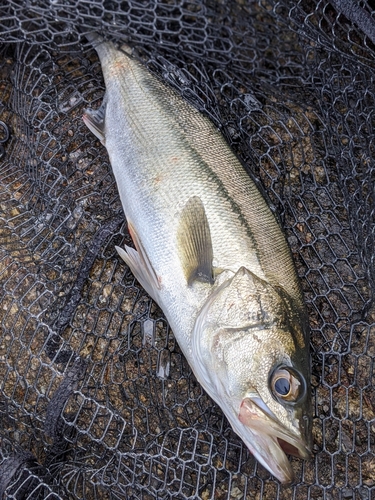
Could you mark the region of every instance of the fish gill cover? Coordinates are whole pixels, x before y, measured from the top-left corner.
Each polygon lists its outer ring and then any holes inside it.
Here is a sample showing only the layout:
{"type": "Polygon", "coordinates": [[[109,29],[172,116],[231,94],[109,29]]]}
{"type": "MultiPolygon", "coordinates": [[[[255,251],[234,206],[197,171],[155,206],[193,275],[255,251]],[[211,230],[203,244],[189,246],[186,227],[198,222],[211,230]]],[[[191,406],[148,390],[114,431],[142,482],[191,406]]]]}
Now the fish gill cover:
{"type": "Polygon", "coordinates": [[[0,5],[0,141],[4,151],[0,159],[0,488],[1,499],[283,499],[372,499],[375,493],[374,297],[375,287],[374,251],[375,21],[370,2],[312,1],[158,1],[10,0],[0,5]],[[284,227],[301,279],[311,325],[314,457],[307,462],[292,458],[297,483],[285,488],[259,465],[194,378],[159,308],[151,301],[116,254],[115,246],[131,243],[106,151],[81,122],[84,108],[99,106],[105,93],[100,63],[83,35],[94,30],[116,42],[126,41],[150,70],[175,87],[184,97],[213,120],[264,192],[284,227]]]}

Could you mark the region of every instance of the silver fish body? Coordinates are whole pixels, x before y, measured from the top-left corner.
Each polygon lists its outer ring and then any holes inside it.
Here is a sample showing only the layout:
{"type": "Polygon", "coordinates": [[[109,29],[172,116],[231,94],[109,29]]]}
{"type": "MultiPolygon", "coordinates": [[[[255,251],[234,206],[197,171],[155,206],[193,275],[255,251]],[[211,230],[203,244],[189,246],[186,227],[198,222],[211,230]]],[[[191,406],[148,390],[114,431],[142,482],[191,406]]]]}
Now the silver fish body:
{"type": "Polygon", "coordinates": [[[283,483],[292,482],[293,472],[284,451],[307,459],[311,448],[311,411],[309,381],[308,325],[299,283],[286,240],[265,200],[221,135],[209,120],[127,54],[95,35],[89,35],[100,58],[106,86],[106,95],[99,111],[86,111],[84,121],[106,146],[131,234],[136,250],[127,247],[118,251],[141,284],[163,310],[185,355],[197,378],[208,393],[222,408],[233,428],[260,462],[283,483]]]}

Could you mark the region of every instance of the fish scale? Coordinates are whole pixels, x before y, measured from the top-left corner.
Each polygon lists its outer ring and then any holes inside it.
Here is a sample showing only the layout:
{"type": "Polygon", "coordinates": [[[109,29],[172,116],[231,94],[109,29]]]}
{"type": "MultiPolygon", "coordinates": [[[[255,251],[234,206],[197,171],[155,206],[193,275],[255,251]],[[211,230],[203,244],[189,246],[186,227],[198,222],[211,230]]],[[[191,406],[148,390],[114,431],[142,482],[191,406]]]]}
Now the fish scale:
{"type": "Polygon", "coordinates": [[[283,449],[307,459],[311,448],[311,408],[309,382],[308,326],[299,283],[289,249],[281,229],[263,197],[221,135],[210,121],[170,88],[149,73],[145,66],[92,33],[88,37],[98,51],[106,86],[106,94],[101,108],[97,112],[86,110],[84,121],[107,148],[129,228],[136,250],[127,247],[118,251],[141,284],[163,310],[185,355],[197,378],[208,393],[222,408],[233,428],[262,464],[284,483],[292,481],[293,473],[283,449]]]}

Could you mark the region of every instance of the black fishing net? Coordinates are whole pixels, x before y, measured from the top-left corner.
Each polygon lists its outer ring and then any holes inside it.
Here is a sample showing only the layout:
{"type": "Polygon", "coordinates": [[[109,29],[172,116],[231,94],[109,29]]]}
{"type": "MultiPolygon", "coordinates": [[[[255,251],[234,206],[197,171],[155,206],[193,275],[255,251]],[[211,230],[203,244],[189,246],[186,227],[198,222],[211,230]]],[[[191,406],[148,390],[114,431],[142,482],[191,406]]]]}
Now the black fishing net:
{"type": "Polygon", "coordinates": [[[375,181],[375,18],[369,1],[251,0],[159,0],[8,0],[0,4],[0,300],[0,499],[249,499],[347,499],[370,500],[375,498],[374,398],[375,314],[374,223],[375,181]],[[106,151],[86,128],[81,119],[85,107],[98,108],[105,92],[100,65],[83,34],[94,30],[117,42],[127,42],[146,65],[214,121],[265,192],[285,229],[301,278],[312,330],[312,363],[314,456],[310,462],[292,459],[297,483],[283,488],[253,457],[194,378],[160,309],[153,303],[115,252],[115,245],[131,244],[106,151]]]}

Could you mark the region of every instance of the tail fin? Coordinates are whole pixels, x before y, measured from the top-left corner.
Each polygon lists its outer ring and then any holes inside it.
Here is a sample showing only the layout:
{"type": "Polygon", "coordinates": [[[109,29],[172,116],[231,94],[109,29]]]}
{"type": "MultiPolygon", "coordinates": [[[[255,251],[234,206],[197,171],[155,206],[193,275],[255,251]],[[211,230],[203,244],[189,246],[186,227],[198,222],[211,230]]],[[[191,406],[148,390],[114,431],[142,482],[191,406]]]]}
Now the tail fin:
{"type": "Polygon", "coordinates": [[[88,32],[90,33],[86,33],[85,36],[87,39],[93,46],[95,48],[98,44],[103,42],[104,40],[102,36],[95,32],[88,32]]]}

